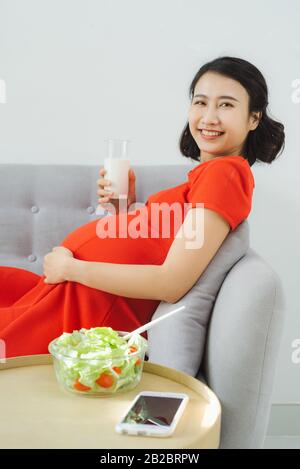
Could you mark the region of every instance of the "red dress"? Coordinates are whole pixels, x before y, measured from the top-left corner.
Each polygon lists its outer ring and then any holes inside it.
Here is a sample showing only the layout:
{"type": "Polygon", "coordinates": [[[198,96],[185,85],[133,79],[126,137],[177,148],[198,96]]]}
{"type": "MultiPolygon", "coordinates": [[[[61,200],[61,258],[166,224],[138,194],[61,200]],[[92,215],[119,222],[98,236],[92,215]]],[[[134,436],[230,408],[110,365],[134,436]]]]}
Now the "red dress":
{"type": "MultiPolygon", "coordinates": [[[[228,156],[207,161],[198,165],[189,172],[187,181],[175,187],[163,190],[150,196],[145,205],[139,210],[95,220],[79,227],[65,238],[60,245],[69,248],[73,253],[75,258],[88,261],[127,264],[162,264],[175,237],[178,227],[171,223],[170,235],[166,237],[162,234],[161,223],[155,224],[151,217],[150,210],[154,202],[180,203],[184,221],[184,204],[190,203],[191,208],[200,202],[206,207],[216,211],[225,218],[233,229],[248,216],[251,206],[254,181],[248,161],[241,156],[228,156]],[[121,227],[127,227],[142,217],[153,231],[151,236],[134,238],[127,236],[120,237],[121,227]],[[109,219],[115,219],[117,228],[117,237],[100,238],[98,234],[108,226],[109,219]]],[[[48,345],[51,340],[65,332],[71,332],[76,329],[100,326],[109,326],[116,330],[130,331],[149,321],[160,302],[159,300],[127,298],[85,286],[79,283],[67,281],[59,284],[44,284],[44,277],[23,269],[5,266],[0,268],[0,339],[5,341],[6,357],[48,353],[48,345]]],[[[170,220],[174,221],[171,213],[170,220]]]]}

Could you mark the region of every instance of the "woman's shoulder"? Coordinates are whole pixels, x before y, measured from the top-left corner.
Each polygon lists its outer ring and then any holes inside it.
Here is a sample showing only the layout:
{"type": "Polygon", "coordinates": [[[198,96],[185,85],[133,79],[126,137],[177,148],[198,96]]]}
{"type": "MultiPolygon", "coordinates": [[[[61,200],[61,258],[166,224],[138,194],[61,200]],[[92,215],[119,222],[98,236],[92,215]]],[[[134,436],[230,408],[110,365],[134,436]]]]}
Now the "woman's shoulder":
{"type": "Polygon", "coordinates": [[[197,182],[200,178],[212,177],[216,179],[228,176],[233,177],[239,175],[243,179],[247,179],[255,188],[255,183],[251,168],[247,159],[240,155],[231,156],[217,157],[207,161],[201,163],[188,172],[188,178],[190,183],[194,183],[197,178],[197,182]]]}

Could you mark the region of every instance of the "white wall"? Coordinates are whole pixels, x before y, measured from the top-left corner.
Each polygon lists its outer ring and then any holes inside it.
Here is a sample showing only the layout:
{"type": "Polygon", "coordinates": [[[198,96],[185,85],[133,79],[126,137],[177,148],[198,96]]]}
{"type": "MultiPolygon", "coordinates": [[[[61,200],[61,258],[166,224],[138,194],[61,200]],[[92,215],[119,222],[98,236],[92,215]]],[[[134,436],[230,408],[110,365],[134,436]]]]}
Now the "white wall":
{"type": "Polygon", "coordinates": [[[178,138],[186,122],[189,103],[188,88],[194,75],[203,63],[221,55],[235,55],[253,62],[263,73],[269,86],[271,114],[286,125],[286,148],[279,160],[270,166],[253,167],[256,183],[253,210],[250,217],[252,246],[259,251],[282,277],[288,301],[287,315],[273,402],[291,402],[300,400],[300,366],[291,362],[291,340],[300,337],[300,261],[299,250],[300,228],[300,154],[298,148],[298,138],[300,127],[300,102],[292,98],[292,82],[300,77],[300,36],[299,29],[300,5],[299,1],[253,0],[249,3],[233,0],[208,2],[197,0],[0,0],[0,79],[5,80],[7,88],[7,104],[0,104],[0,162],[20,163],[97,164],[102,162],[104,154],[104,140],[107,136],[132,139],[131,159],[133,164],[187,163],[178,150],[178,138]]]}

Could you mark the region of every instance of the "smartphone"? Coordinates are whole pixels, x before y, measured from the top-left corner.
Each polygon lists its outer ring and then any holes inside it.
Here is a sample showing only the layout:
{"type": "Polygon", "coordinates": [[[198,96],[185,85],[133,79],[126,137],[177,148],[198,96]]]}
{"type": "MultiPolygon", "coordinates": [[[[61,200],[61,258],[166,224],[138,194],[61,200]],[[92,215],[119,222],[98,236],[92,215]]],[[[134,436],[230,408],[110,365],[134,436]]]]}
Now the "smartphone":
{"type": "Polygon", "coordinates": [[[123,434],[133,435],[150,436],[163,437],[171,435],[174,431],[185,408],[188,402],[189,398],[187,394],[182,393],[143,391],[137,395],[115,428],[116,432],[123,434]]]}

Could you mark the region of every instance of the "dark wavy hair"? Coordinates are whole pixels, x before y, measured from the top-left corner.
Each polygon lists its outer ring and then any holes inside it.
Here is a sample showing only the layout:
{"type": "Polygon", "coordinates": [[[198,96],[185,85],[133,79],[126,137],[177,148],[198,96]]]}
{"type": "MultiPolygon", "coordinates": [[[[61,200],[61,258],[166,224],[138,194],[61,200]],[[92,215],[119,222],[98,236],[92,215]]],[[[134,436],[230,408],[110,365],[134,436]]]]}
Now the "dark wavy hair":
{"type": "MultiPolygon", "coordinates": [[[[284,148],[285,136],[283,124],[272,119],[267,113],[268,99],[268,90],[266,82],[262,74],[254,65],[247,61],[240,58],[224,56],[218,58],[203,65],[196,74],[190,86],[189,93],[191,100],[193,99],[195,86],[202,75],[209,71],[231,78],[239,82],[246,90],[249,96],[249,116],[251,112],[262,112],[259,124],[255,130],[249,132],[241,153],[244,158],[246,158],[251,166],[257,161],[268,163],[272,163],[278,154],[281,154],[284,148]]],[[[181,154],[186,157],[190,158],[199,162],[200,160],[201,152],[190,132],[188,122],[180,137],[179,145],[181,154]]]]}

